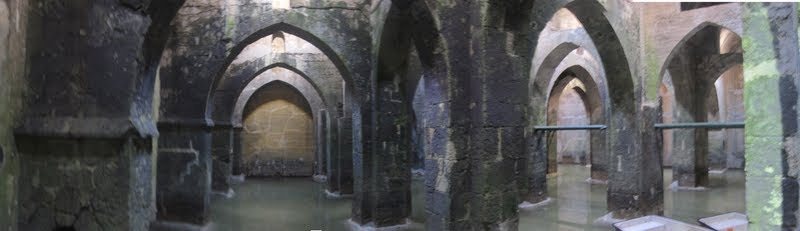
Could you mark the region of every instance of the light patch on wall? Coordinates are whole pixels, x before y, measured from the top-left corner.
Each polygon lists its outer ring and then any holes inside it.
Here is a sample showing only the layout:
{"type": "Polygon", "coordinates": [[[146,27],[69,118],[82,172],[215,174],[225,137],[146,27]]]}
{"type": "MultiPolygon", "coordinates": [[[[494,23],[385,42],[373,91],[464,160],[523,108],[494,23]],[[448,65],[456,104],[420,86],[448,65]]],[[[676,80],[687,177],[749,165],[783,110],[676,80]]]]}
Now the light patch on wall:
{"type": "Polygon", "coordinates": [[[271,44],[273,53],[285,53],[286,47],[285,41],[284,34],[280,32],[276,32],[272,37],[272,42],[271,44]]]}
{"type": "Polygon", "coordinates": [[[581,23],[575,16],[572,12],[565,8],[562,8],[554,14],[553,18],[548,22],[547,27],[548,28],[553,31],[569,30],[581,28],[583,27],[581,23]]]}
{"type": "Polygon", "coordinates": [[[290,0],[274,0],[272,3],[272,8],[275,9],[290,9],[291,7],[290,0]]]}

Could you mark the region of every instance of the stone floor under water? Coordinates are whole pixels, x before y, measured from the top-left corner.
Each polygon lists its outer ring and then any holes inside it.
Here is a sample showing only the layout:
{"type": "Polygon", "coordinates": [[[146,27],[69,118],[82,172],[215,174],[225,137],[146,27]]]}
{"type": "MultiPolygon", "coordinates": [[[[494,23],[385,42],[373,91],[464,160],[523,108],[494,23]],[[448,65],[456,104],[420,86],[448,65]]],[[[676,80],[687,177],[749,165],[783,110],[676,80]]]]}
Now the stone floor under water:
{"type": "MultiPolygon", "coordinates": [[[[349,230],[347,221],[351,212],[350,199],[330,199],[325,196],[323,184],[316,183],[307,178],[251,178],[235,187],[236,196],[229,199],[216,199],[212,204],[212,230],[238,231],[243,230],[311,230],[342,231],[349,230]]],[[[589,168],[575,165],[561,165],[558,176],[549,178],[548,186],[550,195],[556,195],[551,202],[540,207],[520,210],[520,230],[614,230],[609,226],[595,225],[595,220],[606,214],[606,185],[591,185],[585,181],[589,175],[589,168]]],[[[671,171],[667,168],[664,172],[665,200],[664,216],[696,225],[698,218],[716,215],[729,212],[745,212],[744,172],[739,170],[730,170],[722,174],[712,174],[710,188],[703,191],[670,191],[671,171]]],[[[413,204],[411,220],[420,223],[424,222],[424,192],[422,182],[417,180],[412,185],[413,204]]],[[[424,230],[421,224],[414,224],[409,230],[424,230]]]]}

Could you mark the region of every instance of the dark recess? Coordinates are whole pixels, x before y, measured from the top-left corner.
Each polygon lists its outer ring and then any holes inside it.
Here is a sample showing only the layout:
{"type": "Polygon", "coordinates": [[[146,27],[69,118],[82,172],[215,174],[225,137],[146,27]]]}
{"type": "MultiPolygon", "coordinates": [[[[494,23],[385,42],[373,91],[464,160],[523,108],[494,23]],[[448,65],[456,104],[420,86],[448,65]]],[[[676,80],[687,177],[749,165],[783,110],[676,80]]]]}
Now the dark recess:
{"type": "Polygon", "coordinates": [[[686,2],[680,4],[681,10],[682,11],[686,11],[696,9],[717,5],[726,4],[730,2],[686,2]]]}

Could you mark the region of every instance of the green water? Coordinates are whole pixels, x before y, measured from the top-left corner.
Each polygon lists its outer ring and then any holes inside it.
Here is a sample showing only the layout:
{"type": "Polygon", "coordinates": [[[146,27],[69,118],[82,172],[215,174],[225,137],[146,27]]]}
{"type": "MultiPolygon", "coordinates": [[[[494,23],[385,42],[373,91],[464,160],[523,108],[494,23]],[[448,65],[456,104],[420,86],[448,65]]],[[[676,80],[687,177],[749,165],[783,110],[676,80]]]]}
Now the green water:
{"type": "MultiPolygon", "coordinates": [[[[289,231],[298,230],[322,230],[339,231],[350,230],[347,221],[350,217],[351,209],[350,199],[330,199],[325,196],[323,184],[316,183],[307,178],[252,178],[234,187],[236,193],[235,197],[228,199],[215,199],[212,204],[212,230],[238,231],[263,230],[289,231]]],[[[558,176],[549,178],[548,186],[550,194],[553,199],[549,204],[531,209],[520,210],[520,230],[612,230],[610,226],[594,225],[596,219],[606,214],[606,185],[590,185],[584,181],[589,175],[589,169],[583,166],[569,165],[561,165],[558,176]]],[[[704,191],[670,191],[669,186],[671,179],[671,170],[664,170],[665,206],[664,216],[690,223],[695,224],[698,218],[729,212],[744,212],[744,173],[740,171],[728,171],[723,175],[711,174],[711,188],[704,191]]],[[[421,181],[415,180],[412,184],[412,211],[411,220],[417,223],[424,223],[424,189],[421,181]]],[[[416,224],[411,230],[423,230],[420,224],[416,224]]]]}

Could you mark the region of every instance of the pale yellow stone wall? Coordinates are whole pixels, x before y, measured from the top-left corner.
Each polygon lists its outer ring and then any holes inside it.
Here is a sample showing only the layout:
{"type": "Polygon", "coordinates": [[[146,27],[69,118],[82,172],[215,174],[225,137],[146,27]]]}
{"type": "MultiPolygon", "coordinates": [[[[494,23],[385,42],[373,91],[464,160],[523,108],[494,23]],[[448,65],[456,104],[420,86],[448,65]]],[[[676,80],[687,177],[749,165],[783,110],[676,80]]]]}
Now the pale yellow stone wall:
{"type": "Polygon", "coordinates": [[[261,176],[308,176],[312,174],[315,159],[314,155],[313,120],[301,95],[289,89],[280,89],[284,87],[271,88],[267,93],[254,96],[256,101],[260,97],[265,97],[265,104],[251,106],[251,110],[247,113],[243,124],[244,129],[242,134],[243,154],[243,161],[246,174],[261,176]],[[280,95],[288,96],[281,98],[272,97],[280,95]]]}

